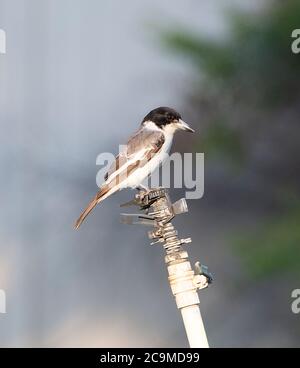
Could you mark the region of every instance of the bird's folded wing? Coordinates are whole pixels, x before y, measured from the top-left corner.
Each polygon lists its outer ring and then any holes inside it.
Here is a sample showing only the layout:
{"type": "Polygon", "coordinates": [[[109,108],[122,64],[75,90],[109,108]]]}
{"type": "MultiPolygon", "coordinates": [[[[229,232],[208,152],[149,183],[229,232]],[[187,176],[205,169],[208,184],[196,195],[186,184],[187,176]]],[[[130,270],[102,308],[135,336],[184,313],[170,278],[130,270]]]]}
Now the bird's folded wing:
{"type": "Polygon", "coordinates": [[[163,132],[156,130],[151,130],[146,128],[142,128],[134,135],[130,138],[127,144],[114,161],[105,176],[105,180],[107,184],[111,184],[113,181],[113,185],[119,184],[138,168],[142,167],[152,159],[152,157],[160,151],[165,141],[163,132]]]}

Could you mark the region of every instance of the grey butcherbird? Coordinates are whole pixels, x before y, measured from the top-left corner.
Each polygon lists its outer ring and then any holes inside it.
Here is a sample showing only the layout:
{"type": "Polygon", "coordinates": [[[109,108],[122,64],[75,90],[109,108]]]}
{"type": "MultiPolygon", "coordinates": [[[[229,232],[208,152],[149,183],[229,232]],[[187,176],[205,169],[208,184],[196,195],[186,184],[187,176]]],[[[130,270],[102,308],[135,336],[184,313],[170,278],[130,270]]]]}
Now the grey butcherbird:
{"type": "Polygon", "coordinates": [[[101,186],[99,191],[83,212],[76,222],[75,229],[79,227],[86,217],[96,205],[115,192],[125,188],[140,188],[144,179],[150,175],[163,161],[170,149],[174,134],[178,130],[182,130],[190,132],[195,132],[188,124],[183,121],[180,114],[173,109],[168,107],[160,107],[151,111],[144,118],[138,131],[131,137],[123,150],[116,157],[112,165],[106,174],[104,183],[101,186]]]}

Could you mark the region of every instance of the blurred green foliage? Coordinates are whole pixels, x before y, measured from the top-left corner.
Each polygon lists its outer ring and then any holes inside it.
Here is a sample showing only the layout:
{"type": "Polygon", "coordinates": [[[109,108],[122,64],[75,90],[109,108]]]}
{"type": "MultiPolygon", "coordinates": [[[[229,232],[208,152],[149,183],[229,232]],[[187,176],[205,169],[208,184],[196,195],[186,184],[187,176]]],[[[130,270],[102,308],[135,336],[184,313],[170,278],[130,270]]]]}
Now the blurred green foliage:
{"type": "Polygon", "coordinates": [[[194,66],[195,84],[187,101],[187,105],[199,119],[201,130],[201,146],[208,158],[217,156],[221,163],[228,159],[234,164],[238,163],[246,172],[250,168],[262,184],[262,192],[267,189],[268,193],[279,206],[282,216],[269,213],[269,217],[255,235],[244,234],[236,244],[236,248],[255,277],[285,270],[300,272],[300,205],[290,207],[285,200],[289,192],[295,194],[297,201],[300,199],[299,176],[298,169],[300,165],[300,118],[300,55],[293,54],[291,50],[291,34],[294,29],[300,28],[300,1],[284,0],[267,2],[269,5],[254,13],[231,12],[228,16],[229,32],[216,41],[184,29],[168,30],[162,31],[163,44],[172,52],[183,57],[194,66]]]}
{"type": "Polygon", "coordinates": [[[205,152],[210,152],[210,157],[218,157],[219,153],[224,153],[224,158],[228,159],[239,166],[242,162],[244,153],[242,144],[237,131],[233,129],[222,121],[215,121],[210,128],[206,134],[205,139],[201,145],[201,150],[205,152]]]}
{"type": "Polygon", "coordinates": [[[298,210],[289,212],[283,215],[273,218],[268,221],[254,234],[244,234],[234,239],[235,247],[238,253],[243,259],[248,270],[250,270],[253,277],[258,278],[285,271],[296,272],[300,277],[300,233],[299,229],[300,219],[300,207],[298,210]]]}
{"type": "Polygon", "coordinates": [[[225,88],[226,92],[249,104],[256,104],[260,102],[265,109],[269,105],[290,103],[294,99],[299,98],[300,86],[299,81],[300,73],[299,60],[291,51],[291,31],[300,27],[300,2],[293,0],[271,2],[270,6],[260,14],[252,15],[233,12],[229,16],[230,31],[228,37],[219,42],[205,39],[186,30],[168,31],[163,31],[163,39],[168,48],[188,58],[201,72],[208,80],[204,81],[208,86],[211,81],[216,86],[225,88]]]}

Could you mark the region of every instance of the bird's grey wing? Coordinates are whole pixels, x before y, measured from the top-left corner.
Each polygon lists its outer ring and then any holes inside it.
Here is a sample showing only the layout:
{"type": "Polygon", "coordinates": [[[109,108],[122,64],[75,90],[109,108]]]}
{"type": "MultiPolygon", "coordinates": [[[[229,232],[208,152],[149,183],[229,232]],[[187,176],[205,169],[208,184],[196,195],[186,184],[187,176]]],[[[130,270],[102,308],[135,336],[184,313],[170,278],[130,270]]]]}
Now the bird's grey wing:
{"type": "Polygon", "coordinates": [[[78,228],[87,216],[99,202],[106,198],[109,195],[113,193],[118,189],[117,185],[122,183],[132,172],[138,168],[143,167],[147,162],[151,161],[151,158],[160,151],[165,141],[163,133],[158,130],[151,130],[143,127],[134,135],[130,138],[127,144],[119,155],[115,158],[114,162],[111,166],[106,175],[105,180],[99,191],[83,212],[76,222],[75,227],[78,228]]]}
{"type": "Polygon", "coordinates": [[[163,132],[142,127],[128,140],[128,142],[124,148],[115,159],[105,176],[105,180],[108,184],[113,179],[119,183],[137,168],[143,167],[146,163],[150,161],[153,156],[160,151],[165,141],[163,132]]]}

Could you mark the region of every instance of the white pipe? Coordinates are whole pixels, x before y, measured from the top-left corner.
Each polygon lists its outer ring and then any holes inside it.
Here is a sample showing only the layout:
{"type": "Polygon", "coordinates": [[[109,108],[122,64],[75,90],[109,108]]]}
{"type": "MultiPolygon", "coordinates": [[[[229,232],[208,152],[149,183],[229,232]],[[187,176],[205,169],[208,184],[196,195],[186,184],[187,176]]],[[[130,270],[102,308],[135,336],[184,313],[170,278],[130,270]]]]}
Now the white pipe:
{"type": "Polygon", "coordinates": [[[175,296],[177,307],[181,312],[184,324],[190,347],[193,348],[209,348],[209,346],[199,306],[200,302],[197,290],[197,285],[194,273],[188,260],[188,253],[184,251],[180,253],[180,259],[175,260],[170,259],[166,255],[166,262],[168,265],[169,280],[173,295],[175,296]]]}
{"type": "Polygon", "coordinates": [[[193,305],[181,309],[181,312],[189,344],[191,348],[209,348],[209,346],[204,326],[199,306],[197,305],[193,305]]]}

